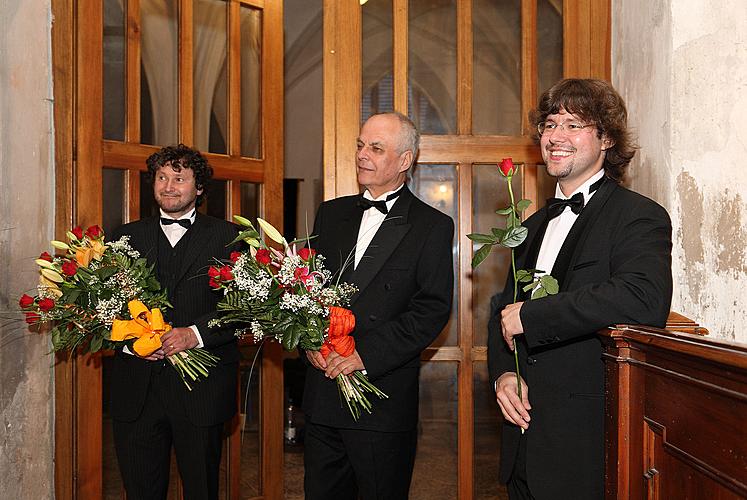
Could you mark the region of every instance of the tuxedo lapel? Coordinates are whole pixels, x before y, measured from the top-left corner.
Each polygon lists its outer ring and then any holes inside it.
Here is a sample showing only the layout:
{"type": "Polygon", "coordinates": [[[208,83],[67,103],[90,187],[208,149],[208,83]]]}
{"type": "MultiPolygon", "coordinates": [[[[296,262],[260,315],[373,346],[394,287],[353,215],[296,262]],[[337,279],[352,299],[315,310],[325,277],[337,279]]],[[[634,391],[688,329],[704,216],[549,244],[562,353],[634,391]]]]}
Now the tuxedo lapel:
{"type": "MultiPolygon", "coordinates": [[[[360,294],[377,274],[410,229],[411,225],[408,222],[409,209],[413,196],[405,185],[402,192],[385,219],[382,223],[351,276],[353,283],[358,287],[358,293],[351,299],[351,303],[355,301],[360,294]]],[[[359,231],[355,230],[356,239],[359,231]]]]}
{"type": "Polygon", "coordinates": [[[575,255],[577,250],[583,247],[585,241],[591,231],[589,230],[599,218],[608,199],[617,186],[612,180],[606,179],[589,201],[573,225],[560,250],[551,273],[554,278],[558,281],[561,290],[565,290],[566,278],[569,268],[575,259],[575,255]]]}
{"type": "Polygon", "coordinates": [[[339,259],[339,264],[331,269],[340,269],[340,281],[352,282],[354,273],[353,266],[355,262],[355,245],[358,238],[358,232],[361,226],[361,220],[363,217],[363,209],[353,203],[344,215],[340,223],[341,230],[337,232],[334,247],[340,249],[339,252],[334,258],[339,259]]]}
{"type": "Polygon", "coordinates": [[[157,247],[160,229],[159,217],[150,217],[142,221],[143,225],[142,244],[139,248],[144,249],[140,256],[146,259],[150,265],[158,265],[158,252],[157,247]]]}
{"type": "Polygon", "coordinates": [[[194,224],[189,229],[189,239],[180,270],[175,284],[177,285],[182,279],[200,254],[204,247],[200,244],[201,238],[205,237],[206,232],[209,236],[210,230],[210,220],[198,212],[196,215],[194,224]]]}
{"type": "MultiPolygon", "coordinates": [[[[525,243],[527,250],[523,257],[519,258],[518,269],[531,269],[536,267],[536,263],[541,245],[549,222],[547,215],[547,210],[544,206],[537,215],[540,220],[537,230],[530,230],[528,239],[525,243]]],[[[521,300],[525,300],[529,299],[528,292],[519,289],[517,297],[521,300]]]]}

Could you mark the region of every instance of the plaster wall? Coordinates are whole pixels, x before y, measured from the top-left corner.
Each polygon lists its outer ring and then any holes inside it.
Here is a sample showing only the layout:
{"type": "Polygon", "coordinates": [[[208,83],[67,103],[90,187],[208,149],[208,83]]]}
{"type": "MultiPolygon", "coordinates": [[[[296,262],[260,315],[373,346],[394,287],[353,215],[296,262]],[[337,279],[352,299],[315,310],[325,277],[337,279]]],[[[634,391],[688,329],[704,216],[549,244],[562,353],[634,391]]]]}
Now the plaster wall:
{"type": "Polygon", "coordinates": [[[673,221],[673,274],[675,286],[672,309],[682,313],[708,328],[713,336],[747,343],[747,331],[739,327],[747,323],[747,301],[743,299],[747,270],[747,171],[742,163],[747,155],[747,132],[743,125],[747,99],[747,3],[742,0],[663,0],[656,2],[645,0],[615,0],[613,4],[613,82],[628,103],[631,124],[638,132],[641,149],[631,168],[631,188],[655,199],[668,209],[673,221]]]}
{"type": "Polygon", "coordinates": [[[52,120],[52,90],[50,37],[51,17],[49,0],[0,0],[0,135],[0,444],[0,497],[9,499],[54,498],[53,463],[53,360],[46,337],[28,331],[18,311],[18,298],[24,292],[32,291],[38,279],[34,259],[53,236],[54,196],[52,120]]]}

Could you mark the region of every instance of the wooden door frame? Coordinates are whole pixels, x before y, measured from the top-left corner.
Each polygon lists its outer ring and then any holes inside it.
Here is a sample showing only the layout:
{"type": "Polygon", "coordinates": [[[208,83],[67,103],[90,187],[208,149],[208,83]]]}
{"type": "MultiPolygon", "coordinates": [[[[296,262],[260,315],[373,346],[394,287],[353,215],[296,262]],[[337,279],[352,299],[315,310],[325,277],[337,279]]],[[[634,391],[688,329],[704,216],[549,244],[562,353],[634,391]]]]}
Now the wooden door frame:
{"type": "MultiPolygon", "coordinates": [[[[105,158],[122,158],[124,167],[143,168],[143,158],[133,158],[127,144],[102,140],[102,17],[101,0],[52,0],[52,41],[55,142],[55,237],[64,241],[66,231],[75,225],[100,224],[102,216],[102,168],[105,158]],[[79,29],[79,19],[89,27],[93,26],[99,29],[79,29]]],[[[101,499],[103,490],[102,468],[102,394],[101,355],[71,356],[58,353],[55,366],[55,492],[58,499],[101,499]]],[[[262,183],[261,209],[263,216],[278,227],[282,227],[283,135],[283,85],[283,64],[277,64],[283,57],[282,31],[263,29],[267,25],[282,26],[283,14],[282,2],[259,0],[241,0],[241,4],[261,8],[263,13],[261,78],[262,140],[263,160],[249,161],[249,171],[235,172],[241,179],[262,183]]],[[[280,346],[268,343],[262,360],[261,401],[261,475],[263,498],[282,498],[283,440],[283,378],[280,346]]],[[[236,417],[226,452],[233,471],[240,466],[240,431],[236,417]]],[[[230,181],[228,195],[228,206],[238,206],[241,192],[239,182],[230,181]]],[[[235,149],[239,119],[237,110],[229,110],[229,129],[235,149]]],[[[230,81],[237,92],[239,62],[233,59],[229,64],[230,81]]],[[[230,8],[231,29],[238,29],[239,2],[231,2],[230,8]]],[[[232,498],[238,498],[239,478],[238,474],[227,477],[232,498]]],[[[231,169],[229,162],[218,155],[208,155],[213,166],[231,169]]],[[[180,130],[180,140],[191,138],[191,119],[188,126],[180,130]]],[[[182,99],[181,112],[190,107],[182,99]]],[[[128,112],[138,113],[135,105],[128,112]]],[[[183,73],[180,78],[192,78],[183,73]]]]}
{"type": "MultiPolygon", "coordinates": [[[[457,166],[460,220],[456,221],[456,236],[460,249],[471,249],[471,243],[465,236],[472,230],[472,163],[499,162],[502,157],[512,156],[516,163],[535,165],[543,162],[540,153],[531,136],[533,132],[526,116],[538,97],[535,54],[537,45],[536,30],[526,22],[536,17],[536,0],[522,0],[522,118],[522,137],[472,135],[472,101],[468,89],[472,89],[472,9],[470,0],[457,0],[457,114],[457,136],[425,135],[421,137],[419,163],[453,163],[457,156],[461,162],[457,166]]],[[[361,34],[362,24],[359,0],[324,0],[324,47],[323,70],[324,100],[324,198],[329,199],[358,192],[355,169],[355,145],[360,123],[362,45],[361,34]]],[[[458,363],[458,498],[473,498],[473,442],[474,436],[473,363],[488,360],[485,346],[473,346],[472,315],[467,313],[472,304],[471,251],[460,251],[457,285],[459,292],[459,345],[427,349],[422,358],[435,361],[454,361],[458,363]]],[[[563,65],[565,77],[610,79],[611,0],[563,0],[563,65]]],[[[392,0],[394,99],[394,109],[407,114],[407,46],[408,0],[392,0]]],[[[537,169],[525,168],[522,176],[524,197],[533,201],[532,210],[537,208],[537,169]]]]}

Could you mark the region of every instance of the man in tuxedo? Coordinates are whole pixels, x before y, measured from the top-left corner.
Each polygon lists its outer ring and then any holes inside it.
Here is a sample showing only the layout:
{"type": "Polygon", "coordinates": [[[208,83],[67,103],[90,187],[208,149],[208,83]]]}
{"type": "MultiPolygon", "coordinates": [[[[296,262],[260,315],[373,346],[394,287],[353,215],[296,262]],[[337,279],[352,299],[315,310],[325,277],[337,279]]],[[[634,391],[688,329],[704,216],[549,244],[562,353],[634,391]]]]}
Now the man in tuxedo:
{"type": "Polygon", "coordinates": [[[326,265],[333,272],[342,272],[342,280],[353,283],[359,288],[350,303],[357,322],[353,335],[357,349],[347,358],[332,352],[325,360],[318,352],[306,351],[310,365],[307,371],[304,398],[306,420],[304,485],[307,500],[386,499],[407,499],[414,462],[417,434],[420,354],[442,331],[449,318],[453,288],[452,252],[453,220],[414,197],[405,184],[406,176],[418,152],[419,135],[411,121],[399,112],[371,116],[361,128],[357,143],[357,180],[366,189],[362,195],[342,197],[322,203],[317,213],[312,242],[318,252],[326,257],[326,265]],[[365,370],[370,381],[388,395],[388,399],[372,398],[373,410],[355,422],[339,396],[335,377],[339,374],[349,374],[356,370],[365,370]]]}
{"type": "Polygon", "coordinates": [[[236,390],[239,353],[232,329],[210,329],[207,322],[216,316],[216,305],[220,298],[208,285],[207,268],[215,259],[228,259],[234,247],[228,245],[238,233],[230,222],[196,213],[196,208],[204,197],[213,170],[199,152],[180,144],[162,149],[147,159],[147,165],[160,215],[124,225],[115,232],[113,239],[129,235],[131,245],[152,264],[173,308],[166,309],[163,316],[174,327],[162,336],[162,347],[146,358],[140,357],[127,347],[117,351],[111,365],[111,412],[117,457],[128,499],[165,499],[167,495],[171,449],[173,444],[186,499],[217,499],[223,426],[236,412],[236,390]],[[218,365],[210,369],[208,378],[191,384],[193,390],[189,391],[166,357],[194,347],[202,347],[220,358],[218,365]]]}
{"type": "Polygon", "coordinates": [[[507,483],[510,499],[603,499],[604,463],[604,372],[601,344],[595,332],[614,323],[637,323],[663,327],[669,311],[672,291],[671,264],[671,223],[665,210],[656,203],[619,185],[636,149],[627,128],[627,112],[622,98],[606,81],[569,79],[561,81],[544,93],[531,117],[538,129],[540,148],[549,174],[557,178],[556,197],[525,222],[529,235],[517,252],[517,268],[545,270],[558,280],[561,289],[558,294],[530,301],[526,295],[513,305],[513,279],[509,279],[489,325],[489,369],[504,420],[501,451],[500,480],[507,483]],[[516,340],[521,375],[522,399],[518,397],[512,347],[516,340]]]}

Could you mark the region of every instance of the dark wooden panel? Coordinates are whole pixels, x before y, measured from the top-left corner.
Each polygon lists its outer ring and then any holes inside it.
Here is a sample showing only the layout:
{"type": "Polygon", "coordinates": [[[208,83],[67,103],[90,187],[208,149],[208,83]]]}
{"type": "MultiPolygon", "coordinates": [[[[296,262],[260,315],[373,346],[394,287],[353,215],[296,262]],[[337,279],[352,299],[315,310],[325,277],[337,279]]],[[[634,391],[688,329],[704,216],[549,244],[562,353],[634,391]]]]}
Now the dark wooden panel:
{"type": "MultiPolygon", "coordinates": [[[[606,498],[691,498],[726,499],[747,498],[747,346],[708,338],[701,335],[644,327],[619,326],[602,332],[607,373],[607,457],[606,498]]],[[[704,330],[682,317],[672,317],[672,327],[700,332],[704,330]]]]}

